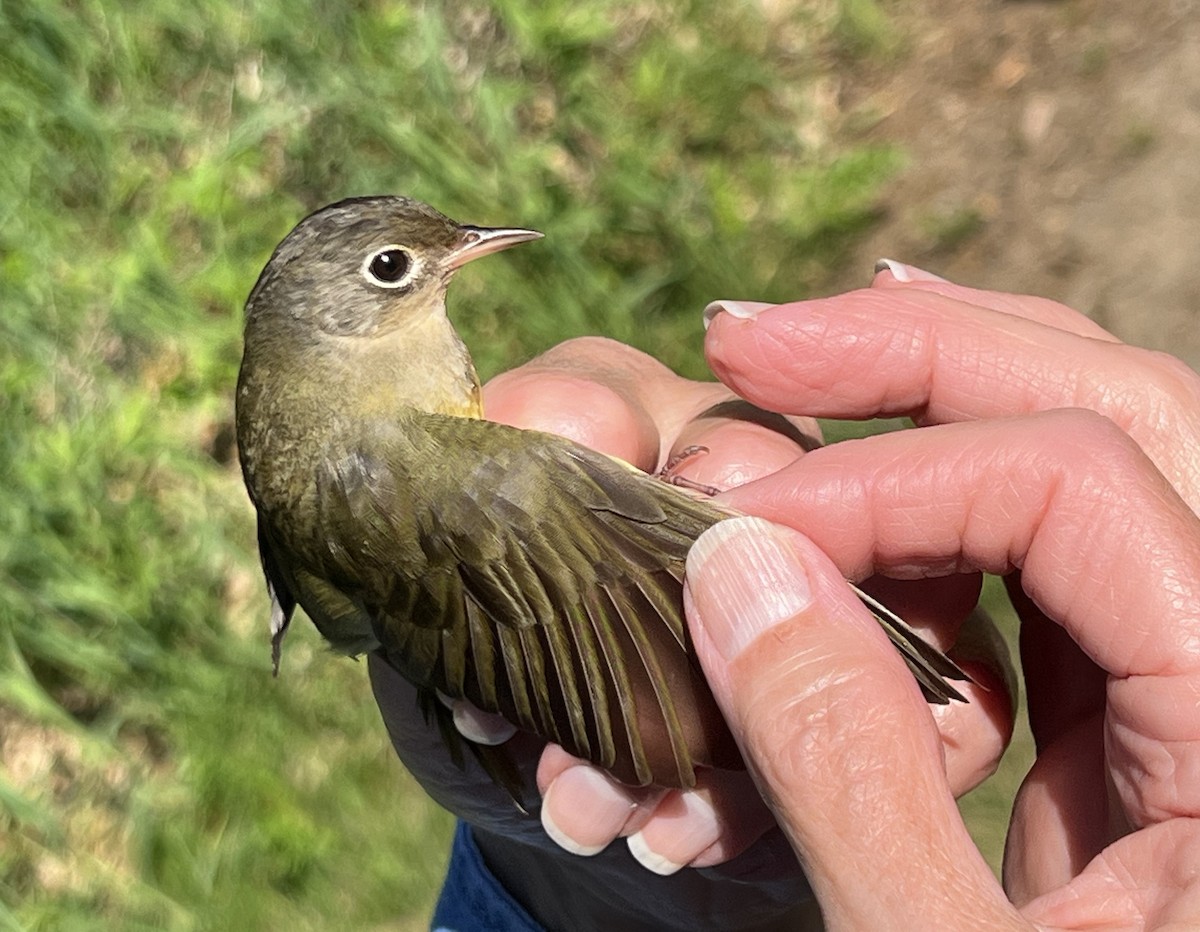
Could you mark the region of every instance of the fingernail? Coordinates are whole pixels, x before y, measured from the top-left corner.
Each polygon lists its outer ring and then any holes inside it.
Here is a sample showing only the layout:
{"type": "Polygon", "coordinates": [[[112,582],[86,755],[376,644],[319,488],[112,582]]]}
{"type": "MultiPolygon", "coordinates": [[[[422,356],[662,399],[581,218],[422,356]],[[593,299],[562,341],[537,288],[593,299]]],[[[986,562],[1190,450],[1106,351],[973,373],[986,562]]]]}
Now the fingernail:
{"type": "Polygon", "coordinates": [[[687,560],[687,584],[697,612],[710,640],[726,660],[732,660],[763,632],[807,609],[813,600],[807,571],[782,529],[760,518],[742,517],[722,521],[702,534],[690,550],[687,560]]]}
{"type": "Polygon", "coordinates": [[[677,795],[674,805],[660,807],[655,816],[656,823],[629,836],[626,841],[631,855],[645,868],[657,874],[666,876],[677,872],[713,845],[720,838],[720,826],[715,810],[709,800],[693,792],[684,792],[677,795]],[[655,848],[660,845],[665,841],[675,856],[666,855],[655,848]],[[655,837],[647,837],[656,828],[655,837]]]}
{"type": "Polygon", "coordinates": [[[546,834],[565,851],[581,856],[591,856],[600,852],[618,836],[635,807],[633,800],[599,771],[587,765],[568,768],[552,781],[545,792],[541,809],[541,822],[546,834]]]}
{"type": "Polygon", "coordinates": [[[769,303],[745,301],[717,300],[707,305],[703,313],[704,327],[706,331],[717,314],[724,312],[738,319],[752,319],[757,317],[763,310],[777,306],[769,303]]]}
{"type": "Polygon", "coordinates": [[[630,836],[626,840],[628,848],[634,859],[646,869],[661,876],[668,876],[681,870],[684,865],[676,863],[670,859],[651,850],[647,844],[642,833],[638,832],[630,836]]]}
{"type": "Polygon", "coordinates": [[[948,280],[916,267],[885,258],[881,258],[876,261],[874,268],[875,275],[886,270],[891,272],[893,276],[898,282],[905,283],[919,281],[949,283],[948,280]]]}
{"type": "Polygon", "coordinates": [[[499,715],[486,712],[463,700],[451,700],[450,705],[456,730],[466,739],[478,744],[493,746],[501,744],[510,739],[517,731],[516,727],[499,715]]]}

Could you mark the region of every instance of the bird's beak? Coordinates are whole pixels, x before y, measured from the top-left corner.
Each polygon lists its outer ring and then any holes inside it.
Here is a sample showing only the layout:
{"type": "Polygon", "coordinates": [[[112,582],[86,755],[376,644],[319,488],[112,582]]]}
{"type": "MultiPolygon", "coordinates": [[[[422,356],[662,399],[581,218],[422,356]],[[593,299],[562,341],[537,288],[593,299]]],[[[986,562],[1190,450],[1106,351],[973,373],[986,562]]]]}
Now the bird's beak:
{"type": "Polygon", "coordinates": [[[543,234],[533,230],[510,228],[486,228],[471,226],[461,226],[462,233],[460,243],[449,254],[447,268],[452,271],[473,260],[508,248],[512,246],[542,238],[543,234]]]}

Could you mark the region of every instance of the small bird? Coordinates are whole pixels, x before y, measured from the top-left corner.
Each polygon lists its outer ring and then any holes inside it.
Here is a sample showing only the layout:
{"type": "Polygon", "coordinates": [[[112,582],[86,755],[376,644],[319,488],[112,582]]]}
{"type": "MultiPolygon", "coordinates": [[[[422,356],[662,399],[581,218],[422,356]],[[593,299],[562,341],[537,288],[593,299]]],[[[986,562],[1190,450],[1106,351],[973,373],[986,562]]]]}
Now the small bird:
{"type": "MultiPolygon", "coordinates": [[[[482,421],[480,382],[467,349],[446,316],[445,296],[454,272],[473,259],[542,237],[532,230],[461,225],[415,199],[383,196],[342,200],[305,217],[277,247],[247,299],[244,354],[235,398],[240,464],[258,519],[258,541],[271,602],[273,661],[278,671],[280,643],[296,606],[301,605],[334,650],[353,655],[374,651],[414,685],[460,762],[460,739],[438,694],[462,699],[558,744],[632,785],[693,786],[697,766],[744,767],[692,653],[681,604],[685,554],[699,533],[731,514],[707,499],[559,436],[482,421]]],[[[860,591],[932,702],[963,698],[947,679],[969,679],[956,665],[878,603],[860,591]]],[[[519,779],[500,751],[465,742],[494,777],[520,800],[519,779]]]]}

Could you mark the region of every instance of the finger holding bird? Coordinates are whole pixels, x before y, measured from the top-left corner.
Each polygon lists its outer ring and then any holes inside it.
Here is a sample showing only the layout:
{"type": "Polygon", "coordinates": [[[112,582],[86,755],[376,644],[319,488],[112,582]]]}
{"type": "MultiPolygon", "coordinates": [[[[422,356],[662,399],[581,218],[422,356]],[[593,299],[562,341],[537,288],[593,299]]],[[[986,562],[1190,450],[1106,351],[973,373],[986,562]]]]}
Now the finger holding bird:
{"type": "MultiPolygon", "coordinates": [[[[701,452],[682,458],[676,471],[693,482],[725,490],[774,472],[820,444],[820,428],[814,418],[789,418],[756,407],[738,398],[720,383],[694,381],[681,377],[654,358],[630,346],[605,338],[581,337],[561,343],[523,365],[496,376],[482,388],[486,417],[515,427],[558,433],[652,473],[690,449],[701,452]]],[[[469,737],[487,729],[494,716],[478,709],[464,714],[459,703],[455,723],[467,723],[458,730],[469,737]]],[[[539,783],[548,783],[574,759],[565,754],[549,769],[539,769],[539,783]]],[[[920,615],[920,629],[928,633],[930,619],[920,615]]],[[[545,811],[564,810],[551,799],[545,811]]]]}
{"type": "MultiPolygon", "coordinates": [[[[773,473],[822,443],[817,419],[781,416],[745,402],[719,383],[695,381],[681,377],[646,353],[614,340],[586,336],[564,342],[529,361],[492,378],[483,388],[486,417],[515,427],[563,434],[589,447],[630,462],[646,473],[654,473],[669,459],[689,447],[704,446],[708,452],[680,463],[679,471],[691,480],[728,490],[773,473]]],[[[913,581],[875,576],[864,586],[935,644],[949,650],[978,600],[981,579],[976,575],[954,575],[913,581]]],[[[979,688],[969,684],[959,687],[972,692],[972,703],[951,703],[934,710],[939,718],[975,717],[979,688]]],[[[970,670],[986,683],[996,678],[992,671],[1007,666],[996,657],[977,656],[970,670]]]]}
{"type": "MultiPolygon", "coordinates": [[[[567,341],[523,365],[495,377],[484,386],[485,412],[515,427],[567,433],[581,443],[630,460],[649,473],[683,449],[700,444],[711,452],[681,464],[684,474],[697,481],[726,488],[768,474],[812,448],[820,434],[815,420],[768,415],[707,383],[686,380],[634,348],[608,339],[586,337],[567,341]]],[[[584,852],[651,826],[648,845],[678,862],[702,866],[732,857],[748,847],[770,824],[752,786],[700,774],[696,788],[686,791],[628,787],[606,777],[558,746],[550,745],[541,753],[536,782],[543,795],[541,817],[551,835],[569,851],[584,852]],[[693,860],[673,847],[672,834],[690,840],[709,837],[716,822],[726,827],[716,843],[693,860]]],[[[982,749],[955,736],[997,731],[994,703],[1008,693],[1000,688],[987,689],[1002,661],[980,651],[969,668],[982,685],[964,684],[971,701],[930,707],[945,739],[947,773],[956,797],[972,789],[994,770],[1004,742],[982,749]]],[[[869,583],[873,592],[937,645],[949,647],[978,596],[977,578],[953,576],[916,582],[878,578],[869,583]]]]}
{"type": "MultiPolygon", "coordinates": [[[[727,491],[773,473],[821,444],[821,429],[816,419],[770,413],[737,397],[724,384],[685,379],[643,351],[610,339],[583,336],[563,342],[527,362],[492,378],[483,388],[485,417],[516,427],[557,433],[653,473],[681,452],[700,445],[706,452],[681,461],[677,471],[694,482],[727,491]]],[[[875,577],[865,586],[939,647],[949,650],[978,597],[978,578],[950,576],[912,582],[875,577]]],[[[937,710],[940,716],[974,715],[963,703],[952,703],[937,710]]]]}
{"type": "Polygon", "coordinates": [[[726,489],[776,471],[819,444],[820,430],[814,419],[791,419],[753,407],[718,383],[687,380],[636,348],[603,338],[585,337],[566,341],[525,364],[495,377],[483,388],[485,417],[516,427],[556,433],[627,462],[651,475],[689,448],[704,447],[704,453],[681,460],[677,472],[700,483],[726,489]]]}

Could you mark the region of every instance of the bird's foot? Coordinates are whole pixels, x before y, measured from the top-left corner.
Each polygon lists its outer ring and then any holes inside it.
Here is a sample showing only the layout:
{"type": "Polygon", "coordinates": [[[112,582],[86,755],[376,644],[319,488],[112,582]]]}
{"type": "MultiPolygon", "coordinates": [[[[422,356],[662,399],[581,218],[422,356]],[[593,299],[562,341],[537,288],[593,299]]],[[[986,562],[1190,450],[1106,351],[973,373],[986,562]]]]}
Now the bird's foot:
{"type": "Polygon", "coordinates": [[[661,480],[675,486],[695,491],[710,497],[717,495],[721,490],[714,486],[698,482],[681,475],[677,471],[682,464],[696,457],[710,452],[708,447],[701,445],[693,445],[687,447],[670,457],[655,476],[661,480]]]}

